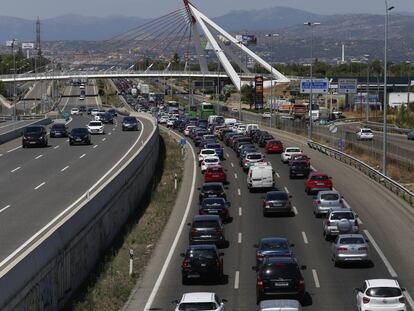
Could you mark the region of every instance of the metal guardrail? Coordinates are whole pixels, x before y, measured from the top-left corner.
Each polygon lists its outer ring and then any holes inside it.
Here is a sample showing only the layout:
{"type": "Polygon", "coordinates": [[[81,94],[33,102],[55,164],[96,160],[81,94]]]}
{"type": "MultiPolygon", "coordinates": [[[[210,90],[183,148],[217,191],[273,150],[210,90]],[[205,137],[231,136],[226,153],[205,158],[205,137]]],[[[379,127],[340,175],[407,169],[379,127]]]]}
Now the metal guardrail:
{"type": "Polygon", "coordinates": [[[309,147],[327,155],[356,168],[372,179],[381,184],[391,191],[396,194],[403,199],[413,206],[414,206],[414,193],[402,185],[373,168],[362,161],[345,153],[319,143],[309,140],[308,139],[307,143],[309,147]]]}

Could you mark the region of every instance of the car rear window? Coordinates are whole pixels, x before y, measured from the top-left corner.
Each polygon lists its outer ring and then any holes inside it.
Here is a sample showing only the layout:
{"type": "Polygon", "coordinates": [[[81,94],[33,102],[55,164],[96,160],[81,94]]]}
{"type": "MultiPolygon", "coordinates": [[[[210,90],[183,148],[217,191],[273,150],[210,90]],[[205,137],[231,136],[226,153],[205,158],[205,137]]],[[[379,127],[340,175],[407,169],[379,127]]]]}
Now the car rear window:
{"type": "Polygon", "coordinates": [[[322,200],[333,201],[335,201],[339,199],[339,195],[334,193],[328,193],[326,194],[322,194],[321,197],[322,200]]]}
{"type": "Polygon", "coordinates": [[[223,171],[221,167],[212,167],[207,170],[210,172],[215,173],[219,173],[223,172],[223,171]]]}
{"type": "Polygon", "coordinates": [[[203,303],[205,302],[199,302],[195,303],[181,303],[179,306],[179,310],[182,311],[203,311],[216,310],[217,308],[216,304],[213,302],[203,303]]]}
{"type": "Polygon", "coordinates": [[[209,259],[213,259],[217,257],[216,253],[214,249],[190,249],[187,254],[191,258],[198,258],[209,259]]]}
{"type": "Polygon", "coordinates": [[[222,191],[223,189],[221,185],[212,184],[214,185],[205,184],[207,185],[203,185],[203,191],[222,191]]]}
{"type": "Polygon", "coordinates": [[[360,132],[365,133],[372,133],[372,131],[370,130],[363,130],[360,132]]]}
{"type": "Polygon", "coordinates": [[[89,132],[86,130],[88,129],[80,128],[76,128],[71,130],[72,134],[81,134],[89,132]]]}
{"type": "Polygon", "coordinates": [[[262,271],[262,275],[263,275],[274,278],[284,278],[293,279],[291,278],[297,279],[301,277],[300,272],[298,267],[297,264],[289,263],[275,263],[270,265],[266,265],[262,271]]]}
{"type": "Polygon", "coordinates": [[[365,242],[363,238],[359,237],[348,237],[344,238],[341,238],[339,242],[339,244],[365,244],[365,242]]]}
{"type": "Polygon", "coordinates": [[[42,128],[40,127],[28,127],[26,128],[25,129],[25,133],[38,133],[42,132],[42,128]]]}
{"type": "Polygon", "coordinates": [[[66,126],[63,124],[55,124],[51,127],[54,129],[64,129],[66,126]]]}
{"type": "Polygon", "coordinates": [[[295,163],[296,162],[292,163],[292,168],[307,168],[308,166],[309,165],[305,162],[299,162],[295,163]]]}
{"type": "Polygon", "coordinates": [[[354,214],[351,212],[334,212],[336,213],[332,213],[331,218],[330,216],[331,220],[335,220],[346,219],[353,220],[354,218],[354,214]]]}
{"type": "Polygon", "coordinates": [[[327,180],[330,178],[326,175],[312,175],[311,178],[311,180],[327,180]]]}
{"type": "Polygon", "coordinates": [[[100,122],[90,122],[89,125],[92,126],[100,126],[103,124],[100,122]]]}
{"type": "Polygon", "coordinates": [[[276,241],[270,241],[262,242],[261,245],[261,250],[275,250],[286,249],[288,248],[288,244],[284,241],[280,240],[281,241],[274,240],[276,241]]]}
{"type": "Polygon", "coordinates": [[[210,154],[215,154],[215,150],[204,150],[202,153],[203,155],[210,154]]]}
{"type": "Polygon", "coordinates": [[[372,297],[378,297],[382,298],[397,297],[402,295],[402,294],[401,290],[399,288],[391,287],[372,287],[374,288],[370,288],[366,291],[366,295],[372,297]]]}
{"type": "Polygon", "coordinates": [[[219,227],[219,223],[217,221],[211,220],[196,220],[198,221],[194,221],[193,226],[195,228],[215,228],[219,227]]]}
{"type": "Polygon", "coordinates": [[[131,117],[125,117],[124,120],[124,122],[134,122],[137,120],[135,118],[131,117]]]}
{"type": "Polygon", "coordinates": [[[210,149],[217,149],[222,147],[218,144],[208,144],[206,147],[210,149]]]}
{"type": "Polygon", "coordinates": [[[287,200],[288,196],[286,193],[282,192],[280,193],[271,193],[267,194],[266,199],[269,200],[287,200]]]}
{"type": "Polygon", "coordinates": [[[293,148],[295,149],[291,148],[288,148],[290,149],[286,149],[286,152],[292,153],[295,152],[301,152],[301,150],[299,149],[293,148]]]}
{"type": "Polygon", "coordinates": [[[260,154],[248,154],[247,157],[247,159],[252,160],[257,160],[262,159],[262,155],[260,154]]]}
{"type": "Polygon", "coordinates": [[[215,163],[219,161],[215,158],[206,158],[204,161],[207,163],[215,163]]]}

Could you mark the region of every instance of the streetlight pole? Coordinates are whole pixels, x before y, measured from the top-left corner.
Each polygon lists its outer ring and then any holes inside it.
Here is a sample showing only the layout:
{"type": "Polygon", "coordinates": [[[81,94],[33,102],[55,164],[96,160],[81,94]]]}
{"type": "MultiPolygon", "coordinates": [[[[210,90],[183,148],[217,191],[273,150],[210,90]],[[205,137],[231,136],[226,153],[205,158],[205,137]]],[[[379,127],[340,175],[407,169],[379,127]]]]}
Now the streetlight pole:
{"type": "Polygon", "coordinates": [[[314,30],[314,26],[320,25],[322,23],[316,22],[307,22],[303,24],[311,27],[311,41],[310,56],[311,60],[310,65],[310,93],[309,114],[309,124],[308,139],[311,140],[312,138],[312,124],[313,120],[312,119],[313,99],[313,50],[314,30]]]}
{"type": "Polygon", "coordinates": [[[410,76],[411,63],[410,61],[406,61],[407,67],[407,107],[409,110],[410,98],[410,89],[411,85],[410,76]]]}
{"type": "Polygon", "coordinates": [[[388,105],[387,96],[387,60],[388,38],[388,29],[389,13],[395,6],[389,6],[387,0],[383,0],[385,1],[385,25],[384,60],[384,98],[383,121],[383,174],[387,176],[387,109],[388,105]]]}
{"type": "Polygon", "coordinates": [[[274,33],[272,34],[267,34],[264,36],[269,37],[270,37],[271,43],[270,66],[271,64],[271,76],[270,95],[270,103],[269,107],[270,113],[270,127],[272,127],[273,111],[273,64],[272,64],[274,61],[273,54],[274,46],[274,42],[273,38],[276,37],[280,36],[279,35],[278,33],[274,33]]]}
{"type": "Polygon", "coordinates": [[[369,118],[369,109],[370,111],[369,102],[369,82],[370,68],[370,64],[368,59],[370,55],[366,54],[367,55],[363,55],[367,58],[367,77],[366,94],[366,103],[365,101],[366,107],[366,121],[368,124],[369,118]]]}

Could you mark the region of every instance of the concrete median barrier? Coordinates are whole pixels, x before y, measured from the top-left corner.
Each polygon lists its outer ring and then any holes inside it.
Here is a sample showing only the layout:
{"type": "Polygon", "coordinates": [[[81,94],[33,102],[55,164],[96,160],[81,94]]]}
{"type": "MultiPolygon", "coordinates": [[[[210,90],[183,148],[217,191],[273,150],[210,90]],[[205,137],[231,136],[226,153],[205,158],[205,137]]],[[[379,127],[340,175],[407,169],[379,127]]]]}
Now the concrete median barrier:
{"type": "Polygon", "coordinates": [[[2,144],[9,141],[17,138],[22,136],[24,128],[30,125],[47,125],[53,122],[50,118],[44,118],[25,125],[19,127],[4,133],[0,134],[0,144],[2,144]]]}

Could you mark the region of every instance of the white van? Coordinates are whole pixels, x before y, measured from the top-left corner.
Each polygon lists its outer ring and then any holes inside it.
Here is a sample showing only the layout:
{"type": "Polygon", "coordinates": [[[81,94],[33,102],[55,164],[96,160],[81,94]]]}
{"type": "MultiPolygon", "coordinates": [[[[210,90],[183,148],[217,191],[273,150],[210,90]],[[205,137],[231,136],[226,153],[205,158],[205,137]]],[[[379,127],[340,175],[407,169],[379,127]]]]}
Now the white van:
{"type": "Polygon", "coordinates": [[[258,130],[260,129],[258,124],[247,124],[246,128],[245,133],[250,133],[250,131],[254,130],[258,130]]]}
{"type": "Polygon", "coordinates": [[[208,124],[210,125],[214,124],[215,119],[220,116],[216,115],[210,115],[208,118],[208,124]]]}
{"type": "Polygon", "coordinates": [[[277,299],[279,300],[267,300],[261,301],[260,306],[260,311],[300,311],[302,310],[301,305],[298,300],[281,299],[277,299]]]}
{"type": "Polygon", "coordinates": [[[251,192],[255,189],[262,189],[264,188],[269,189],[275,187],[274,176],[274,171],[270,163],[266,162],[260,162],[256,163],[252,163],[249,169],[247,177],[247,185],[250,192],[251,192]]]}
{"type": "Polygon", "coordinates": [[[238,122],[237,119],[233,118],[225,118],[224,121],[224,125],[230,127],[237,123],[238,122]]]}

